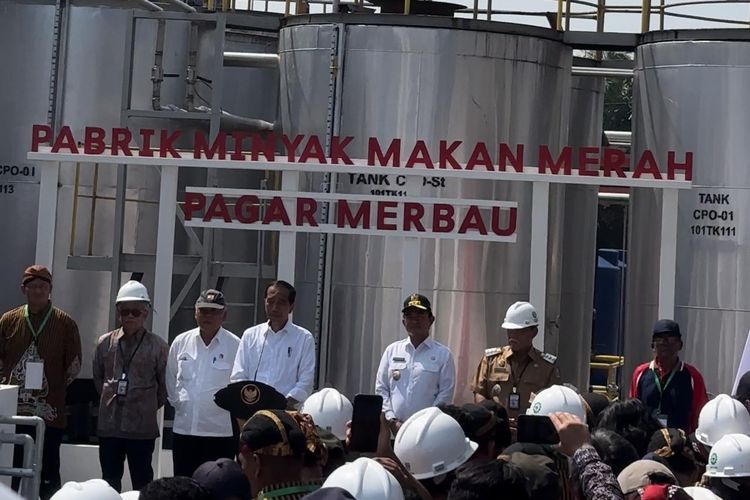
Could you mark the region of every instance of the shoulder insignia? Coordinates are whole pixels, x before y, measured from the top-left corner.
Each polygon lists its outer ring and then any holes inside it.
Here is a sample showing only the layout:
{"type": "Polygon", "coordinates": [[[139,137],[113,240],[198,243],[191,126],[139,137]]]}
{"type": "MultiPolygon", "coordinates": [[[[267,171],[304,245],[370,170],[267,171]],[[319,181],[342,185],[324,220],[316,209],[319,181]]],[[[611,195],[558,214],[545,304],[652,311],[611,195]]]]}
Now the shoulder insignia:
{"type": "Polygon", "coordinates": [[[496,355],[501,353],[503,349],[500,347],[496,347],[498,348],[491,348],[485,349],[484,353],[486,357],[488,357],[496,355]]]}
{"type": "Polygon", "coordinates": [[[541,357],[546,361],[551,364],[555,363],[557,358],[556,356],[549,353],[541,353],[541,357]]]}

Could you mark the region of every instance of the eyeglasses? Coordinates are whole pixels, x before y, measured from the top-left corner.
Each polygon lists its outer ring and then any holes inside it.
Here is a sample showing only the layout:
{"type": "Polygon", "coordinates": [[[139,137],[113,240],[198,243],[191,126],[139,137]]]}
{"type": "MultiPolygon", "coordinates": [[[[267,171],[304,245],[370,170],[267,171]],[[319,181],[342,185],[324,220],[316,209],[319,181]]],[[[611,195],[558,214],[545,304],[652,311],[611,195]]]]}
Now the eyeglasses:
{"type": "Polygon", "coordinates": [[[225,309],[211,308],[197,308],[198,312],[203,315],[218,315],[218,314],[223,312],[224,310],[225,309]]]}
{"type": "Polygon", "coordinates": [[[126,309],[122,308],[124,309],[118,309],[118,312],[121,317],[131,316],[135,318],[139,317],[146,312],[140,309],[126,309]]]}

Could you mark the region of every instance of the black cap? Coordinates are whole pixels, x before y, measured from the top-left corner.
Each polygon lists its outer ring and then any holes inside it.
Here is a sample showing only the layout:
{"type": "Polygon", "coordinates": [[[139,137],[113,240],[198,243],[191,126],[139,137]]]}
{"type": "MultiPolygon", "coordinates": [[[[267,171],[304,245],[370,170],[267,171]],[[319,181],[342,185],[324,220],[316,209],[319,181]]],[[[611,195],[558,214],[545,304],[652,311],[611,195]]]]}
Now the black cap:
{"type": "Polygon", "coordinates": [[[511,444],[512,440],[512,436],[510,426],[508,415],[506,408],[492,399],[480,401],[479,405],[493,413],[495,417],[495,444],[497,449],[503,449],[511,444]]]}
{"type": "Polygon", "coordinates": [[[517,452],[532,455],[543,455],[551,457],[553,456],[553,450],[552,446],[533,443],[517,442],[507,447],[503,450],[503,455],[510,455],[517,452]]]}
{"type": "Polygon", "coordinates": [[[225,410],[229,411],[232,417],[240,419],[247,419],[260,410],[278,409],[282,410],[286,408],[287,404],[286,398],[272,387],[266,384],[254,381],[242,381],[232,383],[214,394],[214,400],[217,406],[225,410]]]}
{"type": "Polygon", "coordinates": [[[355,500],[355,497],[345,489],[337,487],[325,487],[304,496],[301,500],[355,500]]]}
{"type": "Polygon", "coordinates": [[[647,449],[648,452],[644,459],[659,459],[665,463],[673,472],[690,472],[694,470],[695,466],[695,458],[689,438],[683,430],[675,428],[662,428],[655,432],[652,436],[647,449]]]}
{"type": "Polygon", "coordinates": [[[225,309],[226,305],[224,296],[222,292],[214,289],[210,289],[202,291],[196,302],[195,307],[200,308],[225,309]]]}
{"type": "Polygon", "coordinates": [[[304,432],[291,412],[280,410],[260,410],[247,420],[241,431],[240,438],[241,448],[255,454],[282,457],[303,457],[307,448],[307,438],[304,432]]]}
{"type": "Polygon", "coordinates": [[[557,465],[552,458],[544,455],[532,455],[516,452],[510,455],[510,462],[521,469],[526,480],[525,482],[527,493],[530,499],[544,499],[561,498],[560,489],[560,483],[557,465]]]}
{"type": "Polygon", "coordinates": [[[405,300],[403,305],[402,312],[406,312],[407,309],[411,308],[415,308],[426,311],[431,314],[432,313],[431,304],[429,300],[424,295],[418,294],[412,294],[405,300]]]}
{"type": "Polygon", "coordinates": [[[586,409],[590,411],[591,414],[586,417],[590,419],[589,424],[594,426],[598,421],[599,415],[610,405],[610,401],[604,394],[591,392],[580,395],[585,403],[586,409]]]}
{"type": "Polygon", "coordinates": [[[251,490],[249,482],[240,465],[236,462],[227,458],[221,458],[217,460],[206,462],[197,468],[193,474],[192,478],[212,493],[213,498],[222,499],[233,497],[240,498],[251,498],[251,490]]]}
{"type": "Polygon", "coordinates": [[[495,433],[496,419],[493,413],[488,409],[477,404],[465,404],[461,407],[464,413],[464,431],[467,437],[472,441],[480,443],[495,439],[495,433]]]}
{"type": "Polygon", "coordinates": [[[678,323],[672,320],[666,319],[660,319],[654,324],[653,331],[653,336],[676,336],[681,338],[681,334],[680,329],[678,323]]]}
{"type": "Polygon", "coordinates": [[[744,404],[746,400],[750,400],[750,371],[743,373],[740,379],[736,391],[735,398],[744,404]]]}
{"type": "Polygon", "coordinates": [[[647,448],[647,452],[653,452],[658,456],[664,458],[668,458],[674,455],[683,453],[685,449],[689,447],[688,438],[683,430],[675,428],[663,428],[658,430],[652,435],[647,448]]]}

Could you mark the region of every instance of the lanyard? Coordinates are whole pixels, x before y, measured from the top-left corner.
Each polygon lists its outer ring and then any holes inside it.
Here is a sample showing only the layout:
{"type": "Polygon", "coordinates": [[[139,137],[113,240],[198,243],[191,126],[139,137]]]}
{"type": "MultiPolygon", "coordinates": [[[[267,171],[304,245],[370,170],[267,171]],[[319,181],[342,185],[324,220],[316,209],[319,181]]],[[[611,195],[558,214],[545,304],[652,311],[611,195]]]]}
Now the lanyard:
{"type": "Polygon", "coordinates": [[[38,338],[41,334],[52,314],[52,305],[50,304],[46,313],[40,325],[39,330],[36,330],[33,326],[30,320],[28,308],[28,304],[24,306],[24,317],[27,324],[32,334],[35,344],[38,344],[38,338]]]}
{"type": "Polygon", "coordinates": [[[123,375],[127,375],[128,371],[129,371],[129,367],[133,359],[145,337],[146,333],[145,330],[142,335],[135,348],[131,354],[129,360],[125,364],[125,356],[123,352],[122,347],[121,340],[123,339],[118,340],[118,349],[120,354],[122,358],[123,375]]]}
{"type": "Polygon", "coordinates": [[[677,371],[676,366],[671,372],[668,378],[663,387],[661,386],[661,382],[659,377],[656,372],[656,370],[653,370],[654,380],[661,397],[677,371]]]}
{"type": "Polygon", "coordinates": [[[266,492],[259,494],[258,499],[267,499],[278,498],[283,496],[310,493],[319,489],[321,487],[318,485],[301,485],[297,486],[292,486],[276,490],[266,492]]]}

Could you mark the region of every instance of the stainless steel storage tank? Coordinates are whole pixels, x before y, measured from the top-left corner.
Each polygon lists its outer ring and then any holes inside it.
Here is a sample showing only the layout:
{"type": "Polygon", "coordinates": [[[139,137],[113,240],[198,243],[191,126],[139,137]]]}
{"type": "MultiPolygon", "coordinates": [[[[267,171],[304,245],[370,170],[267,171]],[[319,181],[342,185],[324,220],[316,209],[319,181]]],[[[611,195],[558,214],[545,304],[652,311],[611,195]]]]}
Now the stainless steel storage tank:
{"type": "MultiPolygon", "coordinates": [[[[634,93],[633,146],[634,155],[651,148],[660,159],[670,150],[694,152],[693,189],[679,194],[675,319],[681,324],[684,343],[682,358],[698,367],[704,375],[710,393],[730,392],[750,324],[750,243],[746,218],[750,201],[750,169],[747,165],[750,149],[747,132],[750,128],[750,102],[746,96],[750,83],[750,34],[743,30],[656,31],[646,34],[637,50],[634,93]]],[[[660,213],[661,195],[651,190],[635,189],[631,199],[625,356],[629,374],[636,363],[648,360],[652,323],[657,319],[659,218],[652,215],[660,213]]]]}
{"type": "MultiPolygon", "coordinates": [[[[61,29],[59,40],[52,38],[56,2],[3,2],[0,6],[0,38],[3,42],[4,71],[0,78],[2,93],[13,97],[9,111],[0,125],[0,150],[10,163],[25,165],[32,123],[46,123],[53,53],[58,66],[57,85],[51,90],[57,104],[51,111],[58,125],[67,124],[79,138],[85,126],[120,127],[123,86],[129,79],[124,55],[131,14],[145,14],[135,3],[123,0],[71,1],[60,11],[61,29]]],[[[90,357],[97,336],[108,330],[111,278],[119,285],[130,273],[111,277],[106,263],[97,265],[100,271],[82,270],[81,258],[72,270],[68,257],[71,237],[74,256],[89,257],[89,225],[93,223],[90,259],[113,256],[115,203],[112,199],[117,180],[115,168],[101,166],[97,172],[96,193],[100,197],[93,210],[91,198],[79,197],[75,236],[72,235],[75,164],[62,164],[58,197],[58,221],[55,244],[53,301],[76,318],[82,335],[84,362],[80,377],[91,378],[90,357]]],[[[38,184],[17,186],[19,196],[0,196],[0,227],[9,235],[24,227],[23,238],[15,238],[1,263],[3,275],[10,278],[0,283],[0,303],[4,310],[21,302],[16,279],[33,258],[37,206],[38,184]]],[[[155,250],[159,176],[156,169],[128,166],[127,193],[128,200],[123,231],[123,253],[153,254],[155,250]]],[[[241,24],[253,26],[256,14],[260,20],[252,31],[234,26],[224,37],[224,48],[215,44],[216,22],[198,25],[196,74],[211,81],[222,50],[276,53],[277,39],[277,16],[251,13],[240,16],[241,24]]],[[[278,76],[273,69],[224,68],[222,109],[238,115],[272,122],[276,121],[278,76]]],[[[179,75],[162,83],[161,104],[184,107],[190,24],[186,22],[166,22],[163,72],[179,75]]],[[[157,20],[139,20],[133,43],[132,108],[151,112],[152,85],[151,76],[156,44],[157,20]]],[[[257,258],[258,235],[250,231],[215,231],[212,258],[220,262],[247,262],[257,258]]],[[[244,305],[231,308],[229,326],[238,334],[255,319],[256,281],[230,277],[223,282],[230,302],[244,305]]],[[[180,128],[188,133],[198,127],[209,133],[208,121],[169,120],[150,118],[132,118],[128,123],[131,127],[180,128]]],[[[217,175],[216,185],[258,188],[263,174],[228,172],[217,175]]],[[[196,297],[200,279],[187,296],[188,309],[178,311],[170,327],[173,334],[195,326],[190,301],[196,297]]],[[[93,195],[94,165],[80,165],[79,195],[93,195]]],[[[182,169],[179,185],[206,185],[206,172],[194,169],[182,169]]],[[[175,253],[182,256],[199,254],[183,231],[176,231],[175,253]]],[[[199,85],[198,94],[209,101],[213,93],[209,85],[199,85]]],[[[173,278],[174,297],[187,278],[184,274],[173,278]]],[[[144,281],[153,291],[153,262],[144,275],[144,281]]],[[[206,105],[198,97],[194,105],[206,105]]],[[[209,286],[216,286],[215,275],[209,286]]]]}
{"type": "MultiPolygon", "coordinates": [[[[559,322],[559,341],[557,347],[558,362],[563,379],[575,385],[582,391],[587,391],[589,384],[589,365],[594,307],[594,287],[596,252],[596,237],[598,206],[598,186],[569,185],[565,187],[563,234],[561,256],[561,300],[559,322]]],[[[605,83],[604,78],[585,76],[573,76],[570,104],[570,114],[567,144],[574,147],[593,146],[600,144],[602,139],[605,83]]],[[[596,64],[593,60],[574,58],[574,66],[592,66],[596,64]]]]}
{"type": "MultiPolygon", "coordinates": [[[[338,135],[356,137],[351,146],[352,157],[363,157],[368,136],[387,142],[398,136],[408,145],[421,138],[434,148],[440,139],[492,143],[524,143],[531,152],[544,143],[556,148],[567,141],[572,51],[560,42],[559,33],[539,28],[458,19],[380,15],[315,15],[288,19],[280,34],[281,104],[283,132],[325,135],[332,129],[338,135]]],[[[457,399],[469,398],[469,382],[485,348],[506,342],[499,328],[506,309],[515,300],[528,300],[531,186],[498,182],[447,182],[445,188],[408,186],[408,194],[509,200],[519,202],[518,241],[514,244],[420,240],[419,291],[432,299],[437,320],[433,330],[436,338],[452,348],[458,369],[457,399]]],[[[330,310],[322,344],[327,364],[321,384],[331,384],[350,395],[371,391],[379,358],[386,345],[404,335],[400,322],[402,265],[400,260],[402,239],[387,237],[337,236],[332,246],[330,285],[330,310]]],[[[551,192],[547,321],[558,319],[560,312],[564,192],[554,186],[551,192]]],[[[308,301],[315,297],[318,263],[318,237],[299,237],[296,283],[308,301]]],[[[340,175],[333,183],[338,192],[369,192],[378,185],[353,185],[348,176],[340,175]]],[[[311,325],[315,312],[301,300],[295,312],[297,321],[311,325]]],[[[548,326],[546,342],[555,353],[558,331],[548,326]]],[[[304,188],[318,191],[320,179],[309,175],[304,188]]],[[[582,238],[593,245],[594,228],[582,238]]],[[[460,150],[457,159],[466,160],[470,151],[460,150]]],[[[576,353],[575,363],[580,363],[581,353],[576,353]]]]}
{"type": "Polygon", "coordinates": [[[0,44],[4,49],[0,55],[0,95],[2,95],[3,119],[0,123],[0,212],[0,231],[7,236],[0,261],[0,309],[4,311],[15,306],[22,297],[19,292],[20,274],[35,252],[36,219],[39,191],[39,174],[26,159],[27,148],[31,126],[35,123],[46,123],[48,112],[55,10],[54,4],[32,3],[0,2],[0,44]]]}

